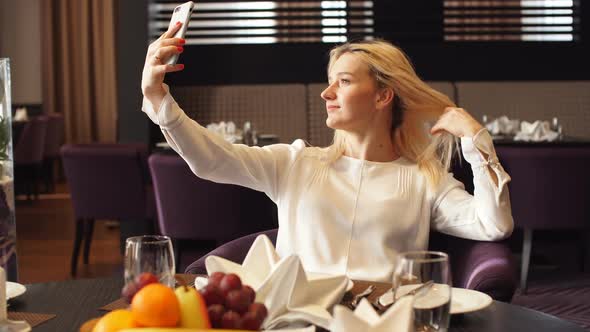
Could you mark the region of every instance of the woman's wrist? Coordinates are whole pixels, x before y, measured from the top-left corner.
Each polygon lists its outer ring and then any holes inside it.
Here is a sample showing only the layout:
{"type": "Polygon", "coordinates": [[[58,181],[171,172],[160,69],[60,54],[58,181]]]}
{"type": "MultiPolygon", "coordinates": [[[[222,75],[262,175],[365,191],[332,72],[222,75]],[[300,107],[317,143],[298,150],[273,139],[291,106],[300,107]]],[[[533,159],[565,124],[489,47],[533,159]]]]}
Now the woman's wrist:
{"type": "Polygon", "coordinates": [[[167,92],[162,85],[160,88],[156,88],[150,91],[146,89],[144,92],[144,97],[151,103],[154,110],[156,112],[158,111],[163,100],[167,93],[167,92]]]}

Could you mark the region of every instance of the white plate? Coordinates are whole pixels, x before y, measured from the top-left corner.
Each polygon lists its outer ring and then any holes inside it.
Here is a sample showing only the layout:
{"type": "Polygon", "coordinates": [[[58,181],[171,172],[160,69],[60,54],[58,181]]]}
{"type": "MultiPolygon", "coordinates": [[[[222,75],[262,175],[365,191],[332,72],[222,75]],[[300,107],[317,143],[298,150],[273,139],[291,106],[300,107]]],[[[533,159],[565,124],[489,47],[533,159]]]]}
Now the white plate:
{"type": "MultiPolygon", "coordinates": [[[[195,280],[194,285],[195,283],[195,288],[199,290],[207,285],[208,281],[208,279],[204,277],[196,277],[195,280]]],[[[309,273],[311,274],[307,274],[313,279],[315,279],[320,278],[327,275],[315,273],[309,273]]],[[[352,280],[348,279],[348,283],[346,289],[346,291],[350,291],[354,286],[354,284],[352,280]]]]}
{"type": "MultiPolygon", "coordinates": [[[[488,307],[494,300],[487,294],[474,290],[459,288],[452,288],[450,314],[459,314],[477,311],[488,307]]],[[[379,298],[379,302],[383,305],[386,305],[392,302],[393,294],[392,292],[387,292],[379,298]]],[[[407,285],[402,287],[402,291],[400,292],[400,296],[410,291],[420,285],[407,285]]]]}
{"type": "Polygon", "coordinates": [[[6,296],[7,300],[21,295],[26,292],[26,287],[23,285],[18,283],[12,282],[6,282],[6,296]]]}

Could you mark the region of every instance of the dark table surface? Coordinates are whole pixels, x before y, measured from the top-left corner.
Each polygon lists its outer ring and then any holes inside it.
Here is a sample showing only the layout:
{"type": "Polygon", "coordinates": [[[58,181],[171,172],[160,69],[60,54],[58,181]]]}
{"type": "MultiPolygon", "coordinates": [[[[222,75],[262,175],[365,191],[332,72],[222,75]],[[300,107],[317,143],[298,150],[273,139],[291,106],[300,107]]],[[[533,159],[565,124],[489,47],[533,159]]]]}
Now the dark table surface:
{"type": "MultiPolygon", "coordinates": [[[[78,331],[79,327],[87,320],[103,315],[106,311],[100,311],[99,308],[120,298],[120,291],[123,284],[122,278],[85,279],[68,281],[41,283],[27,285],[27,291],[17,298],[11,300],[9,310],[50,314],[56,314],[56,317],[34,328],[33,332],[52,331],[78,331]]],[[[573,324],[549,315],[521,307],[495,301],[490,307],[473,313],[452,316],[450,331],[476,331],[480,332],[493,331],[533,331],[537,332],[550,331],[577,331],[581,332],[585,330],[573,324]]],[[[388,284],[377,284],[377,290],[370,296],[373,298],[381,294],[388,288],[388,284]]],[[[352,291],[353,294],[367,287],[368,282],[357,281],[352,291]]]]}

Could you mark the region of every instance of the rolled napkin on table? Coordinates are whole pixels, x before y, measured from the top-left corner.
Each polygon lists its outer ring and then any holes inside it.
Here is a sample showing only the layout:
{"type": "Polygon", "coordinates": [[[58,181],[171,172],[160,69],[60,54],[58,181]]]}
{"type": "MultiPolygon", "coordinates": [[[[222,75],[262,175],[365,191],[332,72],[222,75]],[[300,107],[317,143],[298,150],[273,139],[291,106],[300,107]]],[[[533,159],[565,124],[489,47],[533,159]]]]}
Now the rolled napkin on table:
{"type": "Polygon", "coordinates": [[[537,121],[530,123],[525,121],[521,122],[520,130],[513,139],[519,141],[552,141],[558,138],[560,134],[550,129],[549,121],[537,121]]]}
{"type": "MultiPolygon", "coordinates": [[[[287,327],[299,327],[303,324],[312,324],[328,329],[332,317],[329,311],[333,306],[341,301],[350,280],[344,275],[335,276],[305,272],[299,257],[293,255],[280,258],[269,238],[264,235],[259,235],[254,241],[242,265],[217,256],[209,256],[205,263],[209,275],[215,272],[234,273],[241,277],[243,284],[251,286],[256,292],[256,302],[263,302],[268,310],[268,315],[262,327],[266,329],[275,329],[287,327]]],[[[196,278],[195,285],[198,289],[205,286],[204,278],[196,278]]]]}
{"type": "Polygon", "coordinates": [[[15,114],[13,118],[13,121],[27,121],[28,119],[28,113],[26,108],[22,107],[16,109],[15,114]]]}
{"type": "Polygon", "coordinates": [[[354,332],[358,331],[375,332],[408,332],[413,331],[413,296],[407,296],[401,298],[391,307],[380,316],[366,299],[361,300],[354,312],[344,306],[339,305],[334,308],[334,316],[329,329],[332,332],[354,332]]]}
{"type": "Polygon", "coordinates": [[[241,134],[237,132],[235,123],[231,121],[227,122],[222,121],[218,123],[211,123],[206,126],[207,129],[215,133],[216,133],[222,137],[227,141],[231,143],[237,143],[241,142],[242,138],[241,134]]]}
{"type": "Polygon", "coordinates": [[[494,120],[485,124],[486,129],[493,135],[515,135],[519,131],[520,121],[516,119],[510,119],[506,116],[502,116],[494,120]]]}

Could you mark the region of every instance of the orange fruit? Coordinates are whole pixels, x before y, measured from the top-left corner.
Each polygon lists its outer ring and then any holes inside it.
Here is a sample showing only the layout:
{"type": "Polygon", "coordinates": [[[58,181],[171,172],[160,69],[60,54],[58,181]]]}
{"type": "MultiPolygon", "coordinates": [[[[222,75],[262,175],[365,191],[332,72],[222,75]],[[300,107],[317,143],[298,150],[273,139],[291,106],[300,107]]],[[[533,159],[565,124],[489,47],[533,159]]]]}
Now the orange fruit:
{"type": "Polygon", "coordinates": [[[162,284],[158,283],[153,283],[142,288],[133,298],[131,305],[131,309],[134,319],[139,325],[149,327],[175,327],[178,323],[180,319],[180,306],[176,296],[173,290],[162,284]]]}
{"type": "Polygon", "coordinates": [[[93,328],[92,332],[116,332],[122,329],[138,327],[137,323],[135,322],[131,311],[119,309],[108,313],[98,320],[97,324],[93,328]]]}

